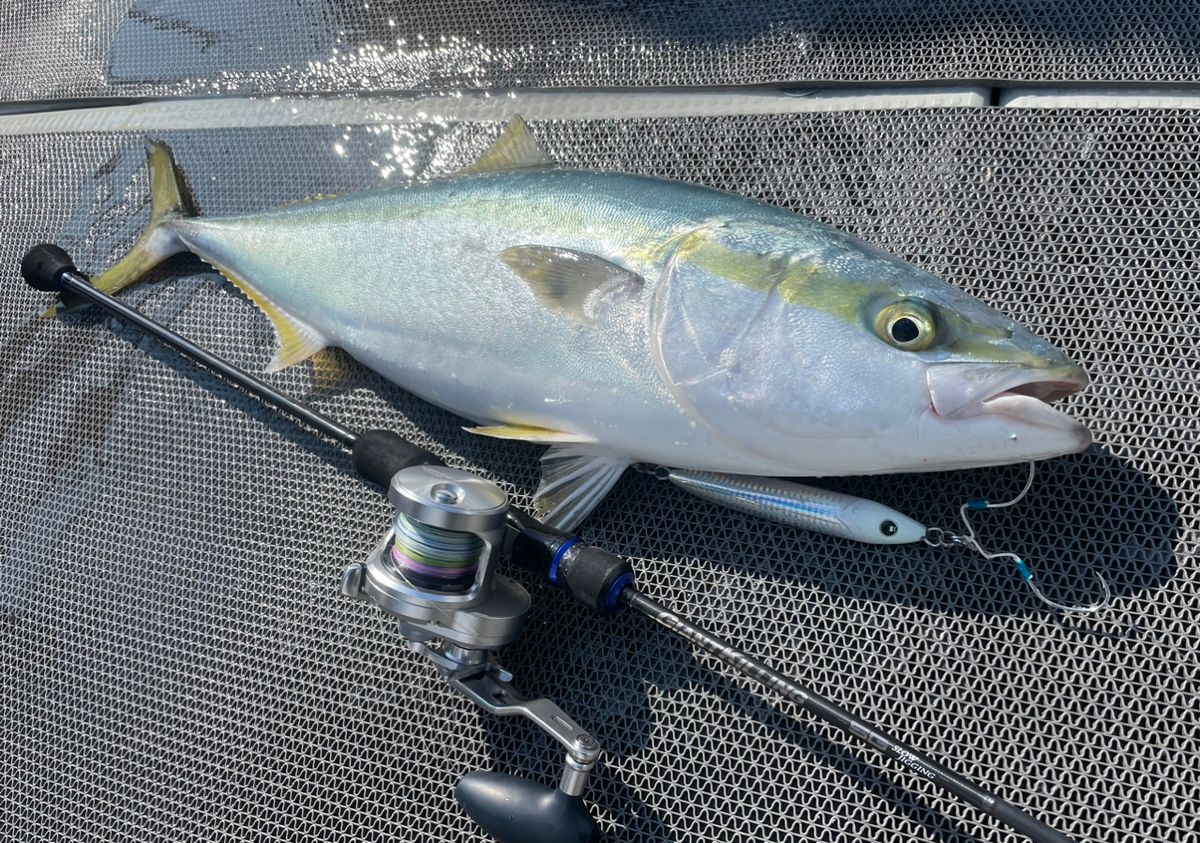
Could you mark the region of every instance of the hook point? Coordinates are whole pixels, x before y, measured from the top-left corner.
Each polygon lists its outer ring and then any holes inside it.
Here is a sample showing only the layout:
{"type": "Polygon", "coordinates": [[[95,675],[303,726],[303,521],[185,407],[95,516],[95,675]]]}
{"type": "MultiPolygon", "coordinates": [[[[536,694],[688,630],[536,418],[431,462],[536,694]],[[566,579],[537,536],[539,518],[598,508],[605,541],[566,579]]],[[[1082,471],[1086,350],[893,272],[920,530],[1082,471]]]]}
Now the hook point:
{"type": "Polygon", "coordinates": [[[1103,593],[1102,599],[1083,605],[1070,605],[1059,603],[1047,597],[1037,586],[1032,575],[1024,578],[1027,585],[1036,597],[1046,605],[1064,612],[1087,613],[1098,612],[1110,606],[1112,602],[1112,594],[1106,579],[1098,572],[1092,572],[1099,582],[1103,593]]]}

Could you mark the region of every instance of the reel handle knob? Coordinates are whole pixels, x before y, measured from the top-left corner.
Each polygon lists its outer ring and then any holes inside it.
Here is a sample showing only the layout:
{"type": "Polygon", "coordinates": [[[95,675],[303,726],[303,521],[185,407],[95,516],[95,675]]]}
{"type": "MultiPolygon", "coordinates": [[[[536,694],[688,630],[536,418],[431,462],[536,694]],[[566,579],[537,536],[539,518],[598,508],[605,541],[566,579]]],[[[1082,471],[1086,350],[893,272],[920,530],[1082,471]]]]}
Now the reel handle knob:
{"type": "Polygon", "coordinates": [[[571,796],[561,790],[549,788],[527,779],[507,774],[489,771],[474,771],[464,776],[455,788],[455,798],[468,816],[499,843],[598,843],[601,831],[580,796],[571,796]]]}
{"type": "Polygon", "coordinates": [[[58,293],[62,291],[62,275],[67,272],[78,272],[69,254],[60,247],[53,244],[45,243],[33,246],[24,256],[21,263],[21,275],[31,287],[41,291],[58,293]]]}

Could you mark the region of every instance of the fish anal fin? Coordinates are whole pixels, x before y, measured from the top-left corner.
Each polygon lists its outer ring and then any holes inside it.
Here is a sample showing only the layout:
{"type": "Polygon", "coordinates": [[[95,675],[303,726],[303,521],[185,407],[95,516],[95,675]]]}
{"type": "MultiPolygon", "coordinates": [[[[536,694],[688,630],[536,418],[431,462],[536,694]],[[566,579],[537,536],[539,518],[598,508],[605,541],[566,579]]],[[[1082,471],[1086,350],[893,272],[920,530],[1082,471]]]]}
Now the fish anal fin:
{"type": "Polygon", "coordinates": [[[533,136],[524,120],[519,116],[513,116],[505,126],[497,140],[471,164],[454,172],[455,176],[470,175],[550,165],[551,161],[533,136]]]}
{"type": "Polygon", "coordinates": [[[312,357],[313,376],[315,388],[322,391],[333,391],[343,389],[352,382],[354,373],[353,369],[352,358],[342,350],[332,346],[326,346],[315,353],[312,357]]]}
{"type": "Polygon", "coordinates": [[[260,310],[269,318],[277,334],[279,349],[267,367],[266,372],[276,372],[307,359],[328,346],[328,342],[316,331],[284,311],[235,272],[209,258],[204,260],[235,286],[260,310]]]}
{"type": "Polygon", "coordinates": [[[463,428],[468,432],[478,435],[501,439],[518,440],[541,444],[590,444],[596,441],[593,437],[586,435],[554,430],[535,426],[519,425],[498,425],[463,428]]]}
{"type": "Polygon", "coordinates": [[[574,531],[591,514],[619,479],[630,462],[629,458],[598,446],[580,445],[557,445],[551,447],[541,459],[542,480],[534,496],[533,511],[546,524],[559,530],[574,531]]]}
{"type": "Polygon", "coordinates": [[[500,253],[500,260],[525,283],[544,307],[583,324],[593,323],[613,307],[640,292],[645,284],[641,275],[594,254],[561,247],[530,244],[509,247],[500,253]]]}

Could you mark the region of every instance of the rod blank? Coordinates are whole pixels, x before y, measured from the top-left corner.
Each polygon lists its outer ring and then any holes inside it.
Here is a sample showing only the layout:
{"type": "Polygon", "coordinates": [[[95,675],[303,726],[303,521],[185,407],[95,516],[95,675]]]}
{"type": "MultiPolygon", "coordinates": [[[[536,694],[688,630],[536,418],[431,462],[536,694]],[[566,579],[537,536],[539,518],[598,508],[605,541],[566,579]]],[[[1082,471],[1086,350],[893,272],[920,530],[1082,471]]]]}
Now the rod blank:
{"type": "Polygon", "coordinates": [[[63,290],[102,308],[145,331],[171,347],[260,399],[298,419],[310,427],[348,447],[353,447],[358,438],[356,434],[333,419],[296,400],[247,372],[198,346],[175,332],[93,287],[83,275],[73,270],[62,272],[61,281],[63,290]]]}
{"type": "Polygon", "coordinates": [[[1073,843],[1069,838],[1011,804],[985,791],[912,747],[889,736],[839,706],[788,678],[765,663],[748,655],[728,642],[685,620],[659,603],[630,587],[621,594],[622,603],[663,626],[743,674],[754,679],[800,706],[816,717],[864,741],[914,772],[1039,843],[1073,843]]]}

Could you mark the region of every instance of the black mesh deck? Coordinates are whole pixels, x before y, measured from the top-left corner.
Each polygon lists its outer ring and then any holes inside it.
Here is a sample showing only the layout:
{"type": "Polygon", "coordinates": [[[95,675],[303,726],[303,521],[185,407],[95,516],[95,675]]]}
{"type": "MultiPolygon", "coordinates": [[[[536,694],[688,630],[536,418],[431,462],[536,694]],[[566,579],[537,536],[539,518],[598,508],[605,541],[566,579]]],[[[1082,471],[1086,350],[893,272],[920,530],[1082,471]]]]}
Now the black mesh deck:
{"type": "MultiPolygon", "coordinates": [[[[1047,589],[1063,599],[1087,599],[1092,570],[1107,576],[1117,601],[1102,617],[1058,617],[1033,600],[1009,565],[919,546],[885,550],[779,528],[713,507],[642,475],[629,474],[588,524],[586,538],[634,558],[644,589],[1084,841],[1194,840],[1200,810],[1196,558],[1200,511],[1199,120],[1194,112],[1036,112],[982,109],[534,124],[552,155],[568,164],[662,174],[738,191],[830,221],[941,274],[1050,338],[1089,370],[1095,384],[1071,403],[1098,441],[1086,454],[1044,463],[1028,502],[982,519],[989,543],[1025,553],[1047,589]]],[[[86,269],[102,268],[134,239],[147,212],[141,136],[87,134],[0,137],[0,514],[0,836],[22,840],[476,840],[449,794],[457,777],[480,766],[555,780],[560,753],[532,726],[485,716],[448,690],[374,611],[337,594],[339,568],[365,555],[387,524],[387,504],[351,474],[340,450],[263,409],[151,342],[91,314],[56,323],[35,318],[45,299],[16,280],[20,253],[39,239],[63,243],[86,269]]],[[[528,633],[500,656],[526,693],[551,695],[604,743],[609,754],[587,794],[612,840],[1017,841],[1014,835],[705,660],[636,616],[600,619],[526,578],[536,602],[528,633]]],[[[384,156],[398,144],[418,176],[468,160],[498,130],[494,124],[166,132],[205,213],[241,211],[379,184],[384,156]]],[[[356,427],[389,426],[500,482],[523,503],[535,484],[536,448],[469,437],[456,420],[359,368],[347,389],[321,392],[306,364],[272,379],[356,427]]],[[[260,370],[273,352],[271,328],[242,297],[194,259],[179,257],[123,297],[237,363],[260,370]]],[[[1014,469],[830,481],[936,524],[950,524],[963,499],[1015,492],[1024,475],[1014,469]]]]}

